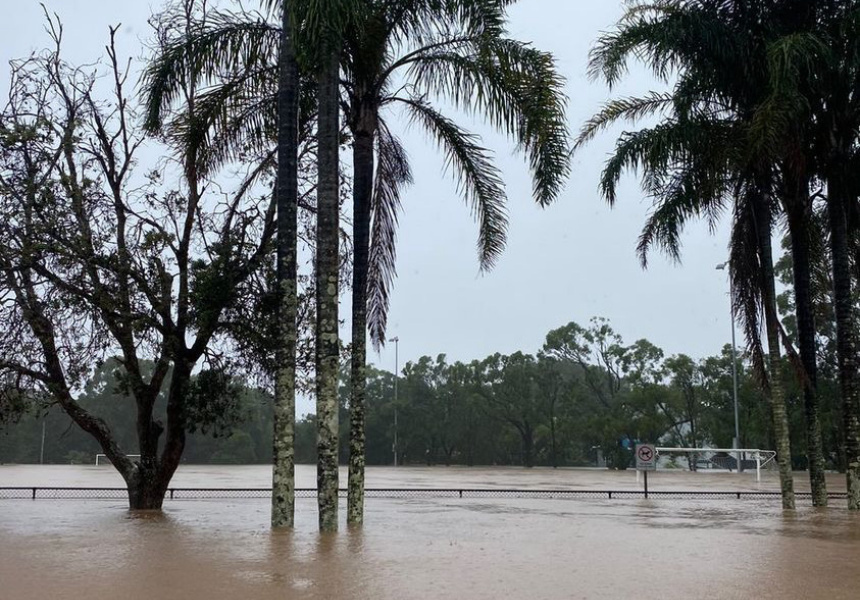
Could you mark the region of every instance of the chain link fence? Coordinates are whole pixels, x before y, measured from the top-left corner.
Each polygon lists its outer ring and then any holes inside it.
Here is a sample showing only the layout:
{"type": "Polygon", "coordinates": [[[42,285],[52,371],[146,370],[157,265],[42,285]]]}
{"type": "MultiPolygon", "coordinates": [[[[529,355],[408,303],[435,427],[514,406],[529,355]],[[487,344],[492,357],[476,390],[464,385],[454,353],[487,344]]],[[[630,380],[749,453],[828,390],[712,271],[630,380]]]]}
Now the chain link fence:
{"type": "MultiPolygon", "coordinates": [[[[720,500],[779,499],[781,493],[774,491],[681,491],[605,490],[533,489],[477,489],[378,488],[365,490],[366,498],[404,499],[419,498],[512,499],[638,499],[647,498],[657,500],[720,500]]],[[[82,487],[0,487],[0,500],[19,499],[42,500],[125,500],[129,497],[126,488],[82,487]]],[[[268,499],[271,495],[271,488],[168,488],[164,499],[173,500],[222,499],[268,499]]],[[[311,488],[296,489],[296,498],[314,498],[317,490],[311,488]]],[[[846,493],[828,493],[829,499],[846,499],[846,493]]],[[[812,498],[810,492],[797,492],[796,497],[800,500],[812,498]]],[[[340,489],[339,496],[345,498],[347,494],[346,489],[340,489]]]]}

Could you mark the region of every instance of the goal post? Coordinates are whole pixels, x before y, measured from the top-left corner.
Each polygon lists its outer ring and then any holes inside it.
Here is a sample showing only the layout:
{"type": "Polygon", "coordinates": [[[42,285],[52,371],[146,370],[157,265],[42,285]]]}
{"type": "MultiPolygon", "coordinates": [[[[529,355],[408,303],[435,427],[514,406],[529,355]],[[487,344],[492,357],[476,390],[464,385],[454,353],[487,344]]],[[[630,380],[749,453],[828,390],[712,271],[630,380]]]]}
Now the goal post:
{"type": "MultiPolygon", "coordinates": [[[[683,456],[694,471],[715,469],[715,470],[743,472],[746,462],[747,468],[755,467],[757,483],[761,481],[761,469],[773,462],[776,456],[776,452],[771,450],[735,448],[698,448],[656,447],[659,470],[662,460],[674,456],[683,456]]],[[[639,476],[637,471],[637,482],[639,476]]]]}
{"type": "MultiPolygon", "coordinates": [[[[112,463],[106,454],[100,453],[95,455],[95,466],[101,466],[112,465],[112,463]]],[[[139,454],[128,454],[127,457],[131,459],[138,459],[142,456],[139,454]]]]}

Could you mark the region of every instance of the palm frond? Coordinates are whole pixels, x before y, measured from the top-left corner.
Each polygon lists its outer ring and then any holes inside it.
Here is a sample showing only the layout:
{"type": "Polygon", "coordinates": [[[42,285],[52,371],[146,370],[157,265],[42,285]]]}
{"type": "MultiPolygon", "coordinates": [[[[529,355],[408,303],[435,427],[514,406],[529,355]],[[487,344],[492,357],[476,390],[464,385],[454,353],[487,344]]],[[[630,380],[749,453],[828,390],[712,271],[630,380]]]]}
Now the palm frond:
{"type": "Polygon", "coordinates": [[[233,13],[213,12],[208,17],[202,28],[190,36],[180,29],[167,33],[172,36],[165,40],[144,72],[141,81],[141,87],[145,108],[144,127],[151,132],[158,132],[162,127],[165,113],[178,99],[187,83],[193,83],[197,87],[204,87],[229,79],[234,75],[262,70],[276,63],[280,39],[279,29],[261,17],[257,19],[237,19],[233,13]]]}
{"type": "Polygon", "coordinates": [[[642,267],[647,269],[649,252],[655,245],[675,262],[680,262],[681,235],[686,224],[691,220],[698,218],[705,218],[712,232],[715,230],[717,222],[729,199],[729,184],[721,170],[714,170],[705,165],[688,165],[674,172],[667,183],[660,190],[654,190],[655,208],[648,217],[639,238],[637,251],[642,267]]]}
{"type": "Polygon", "coordinates": [[[746,53],[745,38],[733,27],[730,19],[721,18],[721,8],[714,3],[688,3],[679,0],[672,2],[631,3],[615,30],[600,37],[590,53],[588,73],[592,79],[601,78],[613,88],[628,70],[628,60],[633,57],[643,62],[659,80],[666,81],[682,66],[693,68],[705,67],[703,58],[717,64],[736,64],[738,69],[745,69],[745,62],[739,59],[746,53]]]}
{"type": "Polygon", "coordinates": [[[674,98],[672,94],[665,92],[661,93],[653,91],[642,97],[630,97],[615,99],[606,103],[600,111],[589,119],[583,126],[573,146],[574,152],[593,139],[600,132],[622,120],[634,123],[643,118],[651,116],[671,107],[674,102],[674,98]]]}
{"type": "Polygon", "coordinates": [[[195,98],[193,119],[189,119],[187,114],[180,113],[166,129],[166,133],[179,147],[187,149],[197,156],[202,173],[210,173],[230,160],[236,160],[249,153],[260,154],[273,145],[276,134],[277,118],[275,89],[277,74],[273,68],[251,73],[205,90],[195,98]]]}
{"type": "Polygon", "coordinates": [[[666,183],[666,177],[675,169],[692,160],[709,165],[709,169],[716,170],[728,168],[733,160],[734,138],[737,132],[731,123],[705,119],[678,121],[669,119],[651,128],[623,133],[619,138],[614,152],[607,162],[601,175],[600,192],[611,206],[617,201],[617,187],[623,172],[642,170],[643,187],[652,195],[657,195],[666,183]]]}
{"type": "Polygon", "coordinates": [[[377,143],[377,163],[372,202],[372,226],[367,287],[367,320],[372,342],[377,350],[384,345],[385,340],[391,288],[396,275],[396,236],[403,189],[414,182],[406,151],[399,140],[393,135],[385,123],[381,122],[378,130],[377,143]]]}
{"type": "Polygon", "coordinates": [[[425,46],[432,38],[446,35],[461,37],[469,37],[479,35],[490,38],[503,36],[505,32],[507,6],[514,4],[516,0],[399,0],[395,2],[385,2],[385,20],[389,25],[389,33],[393,43],[415,47],[425,46]]]}
{"type": "Polygon", "coordinates": [[[764,352],[761,339],[762,327],[763,302],[761,286],[761,269],[758,250],[758,238],[755,219],[750,202],[743,192],[737,195],[730,245],[730,268],[732,299],[735,313],[742,325],[754,372],[761,383],[765,392],[769,392],[769,383],[764,352]]]}
{"type": "Polygon", "coordinates": [[[444,97],[461,110],[487,118],[492,125],[513,138],[520,149],[527,154],[533,178],[533,196],[543,206],[557,197],[569,172],[569,135],[566,122],[566,98],[563,91],[564,81],[558,74],[552,56],[521,42],[502,38],[477,38],[438,39],[403,63],[408,69],[409,79],[415,83],[419,94],[444,97]]]}
{"type": "Polygon", "coordinates": [[[464,131],[454,122],[437,111],[424,98],[397,98],[396,101],[405,104],[412,121],[421,125],[436,141],[446,154],[446,169],[451,171],[458,184],[458,190],[464,197],[479,225],[478,253],[481,271],[491,269],[505,247],[508,222],[504,184],[499,171],[493,164],[488,150],[478,144],[478,136],[464,131]]]}

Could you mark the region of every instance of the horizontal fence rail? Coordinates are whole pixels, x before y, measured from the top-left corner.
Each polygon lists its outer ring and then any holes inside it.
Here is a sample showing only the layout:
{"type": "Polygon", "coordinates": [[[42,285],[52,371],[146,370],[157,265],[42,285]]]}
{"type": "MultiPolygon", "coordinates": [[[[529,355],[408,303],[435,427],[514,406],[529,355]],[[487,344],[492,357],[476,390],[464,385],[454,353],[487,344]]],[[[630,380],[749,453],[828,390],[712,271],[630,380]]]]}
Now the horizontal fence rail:
{"type": "MultiPolygon", "coordinates": [[[[468,488],[376,488],[364,490],[367,498],[407,499],[412,498],[523,499],[637,499],[642,498],[665,499],[697,499],[706,500],[729,499],[779,499],[782,495],[777,491],[719,491],[625,490],[516,489],[468,488]]],[[[123,500],[129,498],[126,488],[114,487],[0,487],[0,500],[17,499],[46,500],[75,499],[102,500],[123,500]]],[[[177,500],[214,499],[241,499],[270,498],[271,488],[168,488],[164,499],[177,500]]],[[[296,498],[311,498],[316,496],[316,488],[296,489],[296,498]]],[[[846,492],[830,492],[827,496],[831,499],[846,499],[846,492]]],[[[797,498],[811,498],[811,492],[795,492],[797,498]]],[[[340,489],[338,495],[344,499],[347,495],[347,489],[340,489]]]]}

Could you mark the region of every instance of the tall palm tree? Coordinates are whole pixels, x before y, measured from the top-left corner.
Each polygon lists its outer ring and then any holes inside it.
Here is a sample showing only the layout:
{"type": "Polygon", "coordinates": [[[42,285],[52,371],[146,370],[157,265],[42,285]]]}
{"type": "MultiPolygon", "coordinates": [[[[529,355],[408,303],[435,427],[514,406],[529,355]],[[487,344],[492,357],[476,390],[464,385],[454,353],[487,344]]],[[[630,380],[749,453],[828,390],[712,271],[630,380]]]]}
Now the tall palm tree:
{"type": "Polygon", "coordinates": [[[814,140],[813,155],[816,175],[825,183],[836,319],[837,355],[843,414],[843,434],[849,509],[860,510],[860,360],[858,356],[858,316],[853,294],[851,259],[853,238],[857,234],[857,221],[851,216],[856,214],[860,186],[855,174],[858,157],[856,147],[860,131],[860,96],[857,91],[860,80],[860,7],[857,3],[824,0],[816,3],[803,3],[787,8],[802,9],[794,19],[798,29],[778,43],[772,55],[776,66],[767,105],[764,133],[781,132],[795,128],[798,121],[804,123],[814,140]]]}
{"type": "Polygon", "coordinates": [[[273,474],[271,523],[273,527],[292,527],[294,523],[295,505],[295,415],[298,288],[297,280],[298,206],[298,124],[299,70],[293,41],[294,33],[291,25],[290,10],[282,8],[282,20],[278,67],[277,132],[278,159],[276,184],[277,204],[277,268],[276,280],[278,299],[278,341],[276,361],[273,437],[273,474]]]}
{"type": "Polygon", "coordinates": [[[479,253],[481,269],[490,269],[504,246],[506,229],[505,198],[501,177],[477,139],[432,105],[433,98],[443,99],[484,116],[500,130],[513,137],[528,156],[534,179],[534,198],[544,206],[559,194],[568,168],[565,102],[551,56],[504,36],[507,1],[448,0],[405,0],[396,4],[382,0],[362,0],[361,20],[346,32],[344,59],[344,100],[348,126],[353,137],[353,249],[350,460],[348,522],[360,523],[363,517],[365,369],[367,327],[376,346],[384,344],[390,289],[395,273],[395,246],[397,217],[403,189],[412,180],[405,150],[389,124],[386,108],[401,107],[412,121],[426,128],[443,149],[480,224],[479,253]]]}
{"type": "Polygon", "coordinates": [[[740,304],[753,354],[763,362],[758,330],[759,314],[763,313],[768,343],[769,381],[763,368],[758,369],[769,396],[778,453],[784,508],[793,508],[794,502],[788,422],[780,376],[780,327],[777,319],[771,245],[773,172],[767,150],[756,149],[751,133],[753,115],[767,88],[760,89],[766,69],[766,49],[760,36],[760,7],[754,3],[699,0],[693,2],[637,3],[631,6],[615,32],[602,36],[592,54],[591,71],[614,85],[623,73],[628,56],[642,56],[658,77],[667,81],[671,72],[679,76],[672,92],[611,102],[584,127],[577,146],[589,141],[599,130],[620,119],[634,119],[657,113],[667,115],[657,126],[622,135],[603,173],[601,184],[605,198],[614,203],[617,183],[624,169],[642,167],[644,186],[657,203],[643,230],[639,247],[644,267],[649,248],[658,244],[678,259],[682,226],[690,219],[701,215],[714,224],[727,204],[735,205],[731,261],[736,304],[740,304]]]}
{"type": "Polygon", "coordinates": [[[319,92],[318,143],[317,326],[316,331],[317,369],[320,529],[337,529],[337,366],[339,341],[337,330],[339,206],[339,123],[338,92],[340,51],[337,37],[346,2],[309,0],[285,5],[276,0],[264,0],[264,7],[271,12],[281,7],[281,27],[274,26],[262,17],[236,24],[230,14],[208,13],[191,36],[165,41],[143,77],[147,108],[146,128],[154,132],[162,131],[163,114],[178,97],[186,80],[205,90],[196,97],[183,99],[200,107],[197,117],[177,132],[184,143],[201,147],[202,169],[213,169],[232,160],[242,159],[249,149],[266,156],[276,131],[278,158],[276,193],[278,202],[277,273],[278,322],[272,513],[272,526],[292,526],[294,518],[294,445],[297,323],[297,272],[298,200],[297,169],[300,90],[295,38],[296,31],[319,43],[323,55],[305,51],[302,57],[308,73],[318,72],[319,92]]]}
{"type": "Polygon", "coordinates": [[[336,531],[338,527],[338,432],[339,318],[339,214],[340,181],[339,158],[340,137],[339,96],[341,38],[337,26],[325,22],[322,27],[320,58],[318,69],[318,186],[316,252],[316,365],[317,475],[319,531],[336,531]]]}
{"type": "MultiPolygon", "coordinates": [[[[482,269],[490,269],[504,247],[507,224],[504,188],[501,175],[477,137],[465,130],[431,104],[436,97],[485,116],[498,129],[510,135],[527,156],[533,174],[535,199],[544,206],[558,196],[568,171],[568,142],[562,85],[551,56],[505,36],[506,9],[511,0],[411,0],[353,0],[349,25],[343,28],[342,95],[346,121],[353,139],[353,243],[354,247],[349,522],[360,523],[363,511],[364,433],[364,371],[366,363],[366,327],[377,345],[384,342],[390,291],[395,273],[396,227],[402,192],[412,179],[406,151],[388,123],[386,109],[400,107],[410,120],[426,129],[441,146],[479,225],[478,255],[482,269]]],[[[213,158],[236,157],[248,144],[267,143],[257,135],[272,118],[276,100],[270,74],[278,46],[272,44],[276,28],[261,18],[221,14],[202,26],[192,43],[175,44],[164,57],[148,88],[152,112],[158,114],[183,67],[190,64],[197,77],[215,79],[197,104],[206,108],[200,125],[211,141],[213,158]],[[247,97],[254,97],[253,110],[245,109],[247,97]]],[[[314,45],[297,41],[299,47],[306,48],[314,45]]]]}
{"type": "Polygon", "coordinates": [[[854,3],[833,2],[825,2],[822,8],[823,33],[820,48],[830,49],[820,54],[825,58],[823,73],[817,74],[816,81],[824,81],[823,89],[819,89],[815,104],[816,122],[822,125],[821,145],[826,161],[822,168],[822,175],[826,182],[833,275],[837,337],[837,353],[842,400],[848,500],[849,509],[860,510],[860,359],[858,355],[858,313],[854,300],[850,253],[851,249],[849,219],[856,206],[860,186],[856,176],[857,154],[856,144],[860,133],[860,96],[857,91],[860,80],[860,8],[854,3]]]}
{"type": "MultiPolygon", "coordinates": [[[[295,418],[297,321],[298,156],[299,150],[298,126],[300,86],[292,23],[295,17],[295,10],[281,10],[281,28],[260,20],[247,23],[242,36],[213,35],[209,41],[219,45],[217,64],[201,49],[200,31],[230,31],[225,16],[214,12],[204,12],[192,35],[173,40],[165,40],[143,75],[143,94],[147,109],[145,126],[152,134],[165,132],[164,116],[176,101],[194,102],[201,108],[195,121],[172,134],[183,136],[182,144],[202,146],[202,169],[215,170],[224,163],[238,158],[243,150],[255,147],[264,158],[261,167],[271,160],[270,141],[275,141],[277,150],[276,181],[277,226],[276,251],[277,335],[273,437],[273,484],[271,520],[272,527],[293,527],[295,505],[294,452],[295,418]],[[277,59],[264,70],[245,69],[256,52],[272,53],[277,59]],[[258,92],[268,87],[274,88],[272,113],[260,113],[258,92]],[[196,99],[181,96],[183,80],[194,82],[202,91],[196,99]],[[223,69],[243,74],[219,87],[223,69]],[[216,134],[209,128],[209,122],[219,119],[220,131],[216,134]],[[230,98],[230,106],[217,106],[215,98],[230,98]]],[[[265,0],[266,7],[274,12],[282,4],[277,0],[265,0]]]]}

